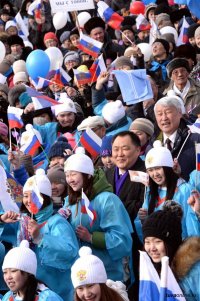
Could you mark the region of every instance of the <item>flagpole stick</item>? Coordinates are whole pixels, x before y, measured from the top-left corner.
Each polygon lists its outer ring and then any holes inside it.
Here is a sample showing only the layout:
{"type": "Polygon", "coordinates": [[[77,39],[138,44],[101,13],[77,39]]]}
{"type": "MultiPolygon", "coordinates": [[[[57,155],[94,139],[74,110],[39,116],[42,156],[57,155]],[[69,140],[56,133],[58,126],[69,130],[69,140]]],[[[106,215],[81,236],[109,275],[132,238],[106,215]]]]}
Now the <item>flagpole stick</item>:
{"type": "MultiPolygon", "coordinates": [[[[80,209],[80,225],[82,225],[82,211],[80,209]]],[[[82,203],[83,196],[82,198],[83,194],[83,188],[82,188],[81,201],[82,203]]],[[[81,204],[80,204],[81,206],[83,205],[81,204]]]]}
{"type": "MultiPolygon", "coordinates": [[[[42,143],[40,146],[48,162],[49,164],[50,162],[50,161],[42,145],[42,143]]],[[[37,136],[36,136],[34,131],[32,130],[33,133],[36,137],[38,140],[37,136]]]]}
{"type": "Polygon", "coordinates": [[[82,31],[80,25],[78,18],[78,14],[77,11],[74,11],[76,21],[77,25],[77,26],[79,33],[82,31]]]}
{"type": "Polygon", "coordinates": [[[9,126],[9,138],[10,150],[12,153],[12,148],[11,135],[11,130],[9,126]]]}
{"type": "Polygon", "coordinates": [[[191,133],[192,132],[188,131],[188,134],[179,152],[177,156],[177,160],[178,159],[181,153],[183,148],[184,148],[185,144],[187,141],[191,133]]]}
{"type": "Polygon", "coordinates": [[[78,145],[80,141],[81,137],[79,139],[72,150],[73,154],[78,145]]]}
{"type": "Polygon", "coordinates": [[[127,36],[128,35],[125,35],[120,29],[120,33],[125,37],[126,37],[126,39],[130,42],[132,46],[135,46],[135,43],[132,42],[127,36]]]}
{"type": "Polygon", "coordinates": [[[18,149],[19,149],[19,145],[18,140],[16,137],[17,133],[16,128],[14,128],[15,133],[15,137],[17,144],[18,149]]]}

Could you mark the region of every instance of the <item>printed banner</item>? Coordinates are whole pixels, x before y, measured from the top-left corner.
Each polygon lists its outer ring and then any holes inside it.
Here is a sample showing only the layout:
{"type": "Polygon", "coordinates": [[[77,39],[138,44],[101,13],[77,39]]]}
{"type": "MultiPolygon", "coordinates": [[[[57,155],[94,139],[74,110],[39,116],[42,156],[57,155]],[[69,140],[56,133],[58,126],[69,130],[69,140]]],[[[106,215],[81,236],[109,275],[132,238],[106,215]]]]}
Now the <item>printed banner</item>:
{"type": "Polygon", "coordinates": [[[54,13],[61,11],[78,11],[85,10],[83,11],[90,9],[94,9],[94,1],[92,0],[50,0],[50,3],[53,14],[54,13]]]}

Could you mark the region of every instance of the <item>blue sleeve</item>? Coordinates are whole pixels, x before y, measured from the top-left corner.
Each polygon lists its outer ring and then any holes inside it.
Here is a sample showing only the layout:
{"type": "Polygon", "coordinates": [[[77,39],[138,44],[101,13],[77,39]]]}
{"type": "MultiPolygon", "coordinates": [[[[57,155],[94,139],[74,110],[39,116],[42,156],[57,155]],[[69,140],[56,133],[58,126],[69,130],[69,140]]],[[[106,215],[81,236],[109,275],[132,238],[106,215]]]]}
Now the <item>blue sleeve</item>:
{"type": "Polygon", "coordinates": [[[63,301],[63,299],[57,294],[49,289],[44,289],[46,290],[41,291],[39,295],[39,300],[37,301],[63,301]]]}
{"type": "Polygon", "coordinates": [[[188,236],[200,236],[200,218],[198,217],[190,206],[187,207],[189,207],[187,213],[186,220],[186,224],[187,232],[188,236]]]}
{"type": "Polygon", "coordinates": [[[186,300],[191,301],[199,301],[200,299],[200,261],[199,261],[195,263],[189,272],[179,283],[180,286],[183,292],[186,299],[186,300]]]}
{"type": "Polygon", "coordinates": [[[65,269],[65,270],[69,269],[76,258],[78,253],[78,243],[74,232],[70,224],[62,217],[57,214],[52,217],[42,229],[41,233],[43,236],[41,241],[38,246],[39,252],[39,257],[43,265],[50,266],[59,269],[65,269]]]}
{"type": "Polygon", "coordinates": [[[103,88],[100,90],[96,90],[94,86],[92,88],[92,105],[95,115],[101,116],[102,114],[102,108],[103,110],[104,105],[108,103],[107,99],[105,99],[105,97],[104,88],[103,88]]]}
{"type": "Polygon", "coordinates": [[[18,169],[14,170],[14,176],[19,183],[23,186],[24,186],[24,185],[29,177],[29,176],[24,166],[22,166],[18,169]]]}
{"type": "MultiPolygon", "coordinates": [[[[100,222],[100,227],[105,234],[106,249],[113,260],[117,260],[123,258],[121,257],[129,256],[132,248],[132,241],[131,234],[133,231],[130,219],[128,214],[124,206],[118,197],[112,193],[109,193],[106,198],[107,199],[104,203],[103,207],[101,211],[100,222]]],[[[102,192],[102,197],[104,197],[103,194],[102,192]]]]}

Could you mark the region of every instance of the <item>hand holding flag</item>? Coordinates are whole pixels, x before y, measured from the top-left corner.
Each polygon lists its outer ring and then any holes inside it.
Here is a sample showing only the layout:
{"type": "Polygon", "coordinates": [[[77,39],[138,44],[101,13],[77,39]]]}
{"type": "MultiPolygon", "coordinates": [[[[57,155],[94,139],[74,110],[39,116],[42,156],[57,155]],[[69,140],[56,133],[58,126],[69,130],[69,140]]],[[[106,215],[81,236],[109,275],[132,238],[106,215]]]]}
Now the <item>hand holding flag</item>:
{"type": "Polygon", "coordinates": [[[97,214],[95,210],[93,208],[89,200],[83,191],[82,189],[81,209],[81,213],[86,214],[88,215],[90,222],[90,224],[91,228],[93,224],[97,218],[97,214]]]}

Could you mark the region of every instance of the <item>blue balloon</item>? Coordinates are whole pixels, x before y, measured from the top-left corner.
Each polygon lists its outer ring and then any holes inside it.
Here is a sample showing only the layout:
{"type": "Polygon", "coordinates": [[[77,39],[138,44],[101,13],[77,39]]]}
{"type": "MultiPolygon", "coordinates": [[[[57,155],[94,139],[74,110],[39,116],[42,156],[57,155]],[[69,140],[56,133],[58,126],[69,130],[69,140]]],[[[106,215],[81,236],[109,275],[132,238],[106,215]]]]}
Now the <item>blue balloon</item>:
{"type": "Polygon", "coordinates": [[[41,77],[45,78],[49,71],[50,67],[50,60],[48,56],[44,51],[40,50],[33,50],[28,56],[26,62],[26,68],[29,75],[32,79],[36,81],[39,78],[37,77],[41,77]]]}

